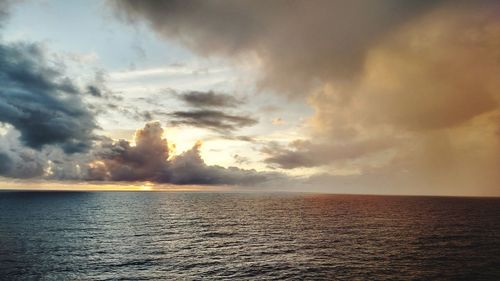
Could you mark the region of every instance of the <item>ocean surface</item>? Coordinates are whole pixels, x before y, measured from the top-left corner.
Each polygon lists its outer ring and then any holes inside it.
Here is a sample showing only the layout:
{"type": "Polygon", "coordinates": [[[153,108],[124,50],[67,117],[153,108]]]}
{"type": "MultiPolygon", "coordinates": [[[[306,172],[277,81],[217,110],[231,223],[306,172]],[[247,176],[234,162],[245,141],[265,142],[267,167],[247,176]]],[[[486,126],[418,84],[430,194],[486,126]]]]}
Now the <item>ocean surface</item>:
{"type": "Polygon", "coordinates": [[[0,280],[291,280],[500,280],[500,199],[469,198],[324,195],[300,194],[207,193],[121,192],[0,192],[0,280]]]}

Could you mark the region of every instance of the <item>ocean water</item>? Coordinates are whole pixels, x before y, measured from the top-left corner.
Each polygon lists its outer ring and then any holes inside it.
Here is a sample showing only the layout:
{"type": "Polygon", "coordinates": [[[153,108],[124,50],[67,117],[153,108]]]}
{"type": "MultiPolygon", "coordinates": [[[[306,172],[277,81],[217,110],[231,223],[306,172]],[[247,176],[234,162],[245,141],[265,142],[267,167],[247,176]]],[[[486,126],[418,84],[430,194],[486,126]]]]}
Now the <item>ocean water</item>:
{"type": "Polygon", "coordinates": [[[291,280],[500,280],[500,199],[426,197],[364,196],[293,194],[118,192],[0,192],[0,280],[291,280]]]}

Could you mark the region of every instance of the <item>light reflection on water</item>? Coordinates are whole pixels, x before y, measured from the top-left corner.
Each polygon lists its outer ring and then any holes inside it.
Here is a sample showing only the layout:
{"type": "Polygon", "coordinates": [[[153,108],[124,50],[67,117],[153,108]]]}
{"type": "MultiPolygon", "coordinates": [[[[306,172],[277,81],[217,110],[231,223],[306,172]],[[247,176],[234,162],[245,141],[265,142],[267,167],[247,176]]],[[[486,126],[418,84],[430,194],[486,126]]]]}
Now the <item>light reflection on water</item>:
{"type": "Polygon", "coordinates": [[[470,279],[500,279],[500,200],[455,198],[282,194],[190,193],[91,192],[0,192],[0,279],[86,280],[207,279],[298,279],[470,279]]]}

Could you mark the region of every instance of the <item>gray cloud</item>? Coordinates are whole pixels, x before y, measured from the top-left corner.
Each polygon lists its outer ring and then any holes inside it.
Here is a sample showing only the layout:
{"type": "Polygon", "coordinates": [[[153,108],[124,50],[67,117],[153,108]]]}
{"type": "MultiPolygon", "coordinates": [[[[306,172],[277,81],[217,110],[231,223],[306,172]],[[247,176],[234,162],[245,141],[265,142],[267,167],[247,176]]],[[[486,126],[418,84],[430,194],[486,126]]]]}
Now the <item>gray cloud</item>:
{"type": "Polygon", "coordinates": [[[359,0],[351,1],[333,1],[329,0],[309,1],[298,1],[278,0],[271,3],[264,1],[201,1],[195,0],[181,1],[130,1],[114,1],[115,6],[130,21],[143,20],[161,35],[167,38],[177,40],[202,55],[221,55],[225,56],[244,55],[257,55],[262,63],[263,75],[259,85],[277,89],[296,94],[300,94],[317,79],[328,80],[341,77],[350,79],[362,70],[364,58],[369,48],[380,41],[385,35],[424,12],[437,5],[440,1],[406,1],[388,0],[372,2],[359,0]]]}
{"type": "MultiPolygon", "coordinates": [[[[63,179],[68,178],[75,179],[80,177],[80,172],[77,167],[86,157],[77,152],[88,152],[91,148],[94,141],[100,139],[92,131],[97,128],[91,107],[82,101],[83,92],[73,81],[65,75],[61,67],[52,65],[46,57],[44,51],[39,45],[31,43],[10,43],[0,42],[0,121],[0,126],[4,131],[0,138],[0,176],[16,178],[37,178],[41,177],[63,179]]],[[[0,4],[0,26],[8,15],[8,8],[15,1],[3,0],[0,4]]]]}
{"type": "Polygon", "coordinates": [[[200,150],[201,143],[197,143],[193,148],[185,152],[173,159],[170,166],[171,170],[171,182],[178,184],[218,184],[241,185],[254,185],[263,183],[277,178],[281,175],[274,173],[268,173],[258,172],[254,170],[246,170],[235,167],[225,168],[218,166],[207,166],[204,162],[200,155],[200,150]]]}
{"type": "Polygon", "coordinates": [[[90,171],[95,174],[99,168],[105,168],[108,174],[108,180],[129,181],[149,180],[153,181],[157,181],[167,173],[166,162],[169,156],[169,153],[167,140],[162,138],[163,130],[158,122],[146,124],[143,130],[138,130],[135,137],[136,145],[132,146],[128,141],[122,140],[116,142],[104,144],[102,151],[97,155],[103,159],[104,166],[96,166],[97,168],[90,171]]]}
{"type": "Polygon", "coordinates": [[[66,77],[57,69],[48,65],[40,47],[35,44],[0,44],[0,82],[3,86],[0,90],[0,122],[11,124],[21,133],[21,141],[26,145],[35,149],[40,149],[46,145],[58,145],[67,153],[86,151],[92,146],[92,142],[95,137],[93,131],[97,126],[93,115],[82,100],[80,91],[70,79],[66,77]]]}
{"type": "Polygon", "coordinates": [[[233,155],[233,158],[235,162],[236,163],[241,165],[242,164],[249,164],[250,162],[249,158],[246,157],[238,154],[234,154],[236,155],[233,155]]]}
{"type": "Polygon", "coordinates": [[[87,89],[88,93],[95,97],[102,97],[103,95],[102,91],[97,86],[93,85],[89,85],[88,87],[87,85],[87,89]]]}
{"type": "Polygon", "coordinates": [[[216,93],[212,91],[205,92],[195,91],[184,93],[179,95],[179,98],[187,104],[191,106],[198,107],[235,107],[243,102],[241,100],[231,95],[220,93],[216,93]]]}
{"type": "Polygon", "coordinates": [[[196,143],[193,148],[176,156],[170,155],[167,140],[162,137],[164,131],[158,122],[147,123],[144,128],[136,132],[135,147],[127,141],[109,142],[103,145],[93,162],[89,163],[87,180],[137,181],[149,181],[159,183],[188,184],[203,184],[254,185],[281,177],[276,173],[263,173],[252,170],[245,170],[234,167],[226,168],[218,166],[207,166],[200,155],[201,142],[196,143]]]}
{"type": "Polygon", "coordinates": [[[1,28],[6,18],[8,17],[10,6],[11,5],[13,1],[11,0],[0,0],[0,28],[1,28]]]}
{"type": "Polygon", "coordinates": [[[25,147],[19,143],[19,133],[11,129],[7,131],[7,133],[0,138],[0,176],[15,178],[22,178],[22,179],[42,176],[44,172],[46,161],[42,155],[38,151],[25,147]]]}
{"type": "Polygon", "coordinates": [[[19,132],[12,128],[0,140],[0,176],[23,179],[30,178],[57,180],[112,181],[123,182],[132,182],[149,181],[155,183],[215,185],[229,185],[262,186],[278,181],[286,181],[287,177],[279,173],[261,172],[233,167],[210,166],[205,163],[200,154],[201,142],[196,143],[192,148],[178,155],[172,155],[169,149],[169,143],[163,136],[164,131],[159,122],[146,123],[144,128],[137,131],[135,135],[135,144],[125,140],[114,141],[105,137],[100,137],[98,142],[89,153],[68,155],[56,147],[47,147],[40,151],[24,147],[19,141],[19,132]]]}
{"type": "Polygon", "coordinates": [[[94,78],[92,82],[87,87],[87,93],[97,98],[101,98],[109,102],[123,101],[123,97],[120,96],[115,92],[108,88],[107,84],[108,74],[103,70],[97,70],[94,74],[94,78]]]}
{"type": "Polygon", "coordinates": [[[175,119],[169,122],[173,125],[187,125],[201,128],[205,128],[220,132],[229,132],[245,127],[254,125],[258,123],[257,120],[247,116],[241,116],[228,114],[221,111],[211,110],[194,110],[190,111],[177,111],[168,115],[175,119]]]}
{"type": "Polygon", "coordinates": [[[0,175],[4,175],[9,173],[11,169],[12,165],[12,161],[10,157],[5,153],[0,151],[0,175]]]}
{"type": "Polygon", "coordinates": [[[39,178],[61,180],[75,180],[82,179],[85,172],[85,164],[92,159],[92,150],[82,153],[77,153],[67,154],[58,146],[47,146],[40,150],[33,149],[25,146],[20,139],[20,132],[11,126],[4,127],[6,132],[0,139],[0,162],[2,162],[0,169],[0,176],[25,179],[28,178],[39,178]]]}
{"type": "Polygon", "coordinates": [[[312,167],[331,164],[340,161],[357,159],[361,157],[368,156],[374,153],[380,152],[390,148],[394,145],[395,140],[387,139],[378,139],[376,140],[367,140],[348,143],[341,143],[319,144],[308,141],[298,140],[290,143],[288,147],[283,147],[275,143],[270,143],[262,149],[262,153],[269,155],[264,161],[272,166],[276,166],[285,169],[291,169],[301,167],[312,167]]]}
{"type": "Polygon", "coordinates": [[[0,152],[0,161],[4,162],[0,168],[0,175],[15,178],[20,178],[22,179],[38,177],[42,176],[44,174],[45,162],[42,158],[40,158],[36,151],[32,151],[23,149],[18,151],[10,151],[10,153],[4,153],[0,152]]]}

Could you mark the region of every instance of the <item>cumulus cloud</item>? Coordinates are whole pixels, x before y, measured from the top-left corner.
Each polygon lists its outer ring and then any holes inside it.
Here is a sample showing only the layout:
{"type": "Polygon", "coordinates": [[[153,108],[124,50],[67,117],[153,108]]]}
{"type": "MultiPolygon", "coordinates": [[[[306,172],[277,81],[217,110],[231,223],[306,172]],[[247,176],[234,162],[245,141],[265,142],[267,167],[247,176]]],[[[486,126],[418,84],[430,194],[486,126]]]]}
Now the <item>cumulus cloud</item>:
{"type": "Polygon", "coordinates": [[[212,91],[205,92],[195,91],[191,91],[179,95],[179,98],[188,105],[195,107],[235,107],[243,102],[241,100],[231,95],[227,94],[220,93],[216,93],[212,91]]]}
{"type": "Polygon", "coordinates": [[[223,167],[206,165],[200,154],[201,142],[197,142],[192,148],[178,155],[170,155],[168,142],[163,136],[164,132],[159,122],[152,122],[136,132],[134,145],[127,141],[123,140],[105,143],[96,155],[96,159],[89,163],[87,179],[92,180],[125,181],[149,181],[158,183],[191,184],[250,185],[256,185],[281,177],[276,173],[265,173],[252,170],[245,170],[234,167],[225,168],[223,167]]]}
{"type": "Polygon", "coordinates": [[[171,182],[178,184],[218,184],[241,185],[245,186],[248,185],[253,186],[265,183],[276,179],[285,178],[281,174],[274,173],[258,172],[254,170],[246,170],[235,167],[226,168],[219,166],[207,166],[204,162],[200,155],[201,142],[199,142],[193,146],[193,148],[185,152],[174,158],[171,162],[171,182]]]}
{"type": "Polygon", "coordinates": [[[258,123],[258,121],[248,116],[242,116],[229,114],[222,111],[201,109],[203,110],[177,111],[169,114],[173,119],[169,124],[176,125],[187,125],[201,128],[205,128],[224,133],[232,131],[245,127],[254,125],[258,123]]]}
{"type": "Polygon", "coordinates": [[[39,149],[47,145],[58,145],[67,153],[83,152],[89,149],[95,136],[92,131],[97,128],[93,114],[82,100],[80,91],[71,79],[65,76],[56,68],[51,66],[47,63],[42,50],[38,45],[25,43],[13,44],[1,44],[0,45],[0,82],[2,86],[0,90],[0,122],[11,124],[21,133],[21,141],[30,148],[39,149]]]}
{"type": "Polygon", "coordinates": [[[117,142],[105,143],[99,153],[98,157],[102,158],[102,161],[98,161],[91,165],[90,175],[97,177],[103,177],[108,180],[121,180],[130,181],[149,180],[154,181],[166,174],[165,165],[169,155],[168,144],[166,140],[162,138],[163,130],[159,123],[151,123],[146,125],[144,129],[137,131],[135,137],[135,146],[125,140],[121,140],[117,142]]]}

